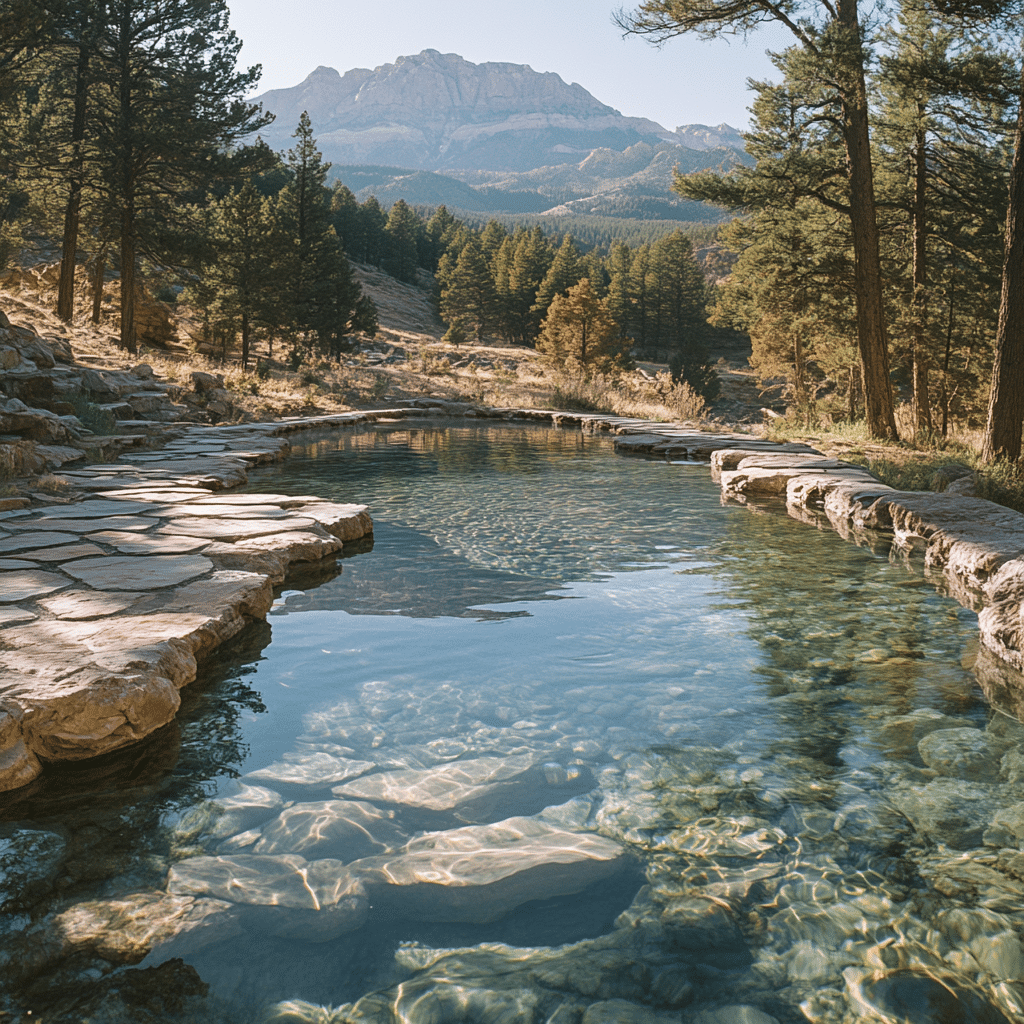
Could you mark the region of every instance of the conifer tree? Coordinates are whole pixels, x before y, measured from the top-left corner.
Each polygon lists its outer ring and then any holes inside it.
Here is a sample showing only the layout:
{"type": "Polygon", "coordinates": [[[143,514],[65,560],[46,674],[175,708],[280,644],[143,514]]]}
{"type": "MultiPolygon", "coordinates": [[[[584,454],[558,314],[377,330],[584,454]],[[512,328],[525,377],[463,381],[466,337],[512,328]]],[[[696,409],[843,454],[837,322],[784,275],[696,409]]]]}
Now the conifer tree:
{"type": "Polygon", "coordinates": [[[478,342],[482,341],[494,324],[496,298],[493,279],[477,238],[472,238],[462,249],[453,268],[447,286],[441,291],[441,314],[446,323],[459,325],[464,331],[472,330],[478,342]]]}
{"type": "Polygon", "coordinates": [[[509,272],[507,314],[512,340],[522,344],[533,344],[538,333],[542,315],[535,304],[539,289],[552,263],[553,255],[551,248],[541,229],[538,225],[531,232],[522,234],[517,242],[509,272]]]}
{"type": "Polygon", "coordinates": [[[585,368],[607,371],[628,361],[618,328],[605,303],[598,295],[587,278],[583,278],[564,293],[558,293],[553,298],[537,341],[537,349],[551,364],[562,365],[571,359],[585,368]]]}
{"type": "Polygon", "coordinates": [[[261,196],[250,182],[213,203],[199,214],[207,256],[200,265],[196,281],[187,289],[186,300],[200,307],[223,335],[238,336],[241,344],[241,365],[247,368],[254,332],[260,329],[270,331],[279,328],[283,315],[279,274],[288,255],[289,242],[275,217],[271,201],[261,196]]]}
{"type": "Polygon", "coordinates": [[[383,268],[387,273],[401,281],[409,283],[415,282],[419,258],[418,241],[422,228],[420,220],[404,200],[400,198],[392,207],[385,226],[385,256],[383,262],[383,268]]]}
{"type": "Polygon", "coordinates": [[[366,251],[365,226],[359,203],[349,188],[340,182],[336,182],[332,189],[331,204],[331,220],[343,249],[352,260],[361,261],[366,260],[366,251]]]}
{"type": "Polygon", "coordinates": [[[388,219],[375,196],[370,195],[361,206],[361,215],[365,244],[364,257],[367,262],[379,267],[383,262],[386,252],[385,228],[388,219]]]}
{"type": "Polygon", "coordinates": [[[106,87],[96,93],[95,143],[109,165],[106,176],[98,176],[119,216],[121,314],[120,341],[129,352],[137,351],[135,327],[136,265],[140,252],[158,260],[164,255],[161,235],[148,227],[167,228],[190,190],[209,182],[221,163],[226,149],[237,139],[254,132],[270,121],[256,106],[243,100],[259,79],[260,68],[235,69],[241,42],[229,28],[225,0],[105,0],[103,22],[98,44],[102,64],[96,71],[106,87]]]}
{"type": "Polygon", "coordinates": [[[862,23],[857,0],[818,1],[804,0],[782,5],[775,0],[645,0],[634,14],[619,14],[619,24],[628,32],[644,35],[659,43],[690,31],[706,39],[737,32],[745,34],[767,20],[781,24],[792,32],[796,45],[787,53],[790,75],[803,81],[805,94],[817,90],[822,116],[829,104],[836,110],[831,119],[841,138],[845,154],[845,197],[841,204],[850,221],[855,260],[858,341],[861,357],[868,429],[874,437],[897,437],[893,391],[889,375],[888,333],[883,303],[882,268],[869,125],[869,109],[865,70],[869,58],[865,28],[862,23]]]}
{"type": "Polygon", "coordinates": [[[537,289],[531,312],[539,318],[545,317],[553,299],[557,295],[566,293],[570,287],[579,281],[583,270],[579,251],[571,235],[567,234],[556,252],[548,270],[537,289]]]}

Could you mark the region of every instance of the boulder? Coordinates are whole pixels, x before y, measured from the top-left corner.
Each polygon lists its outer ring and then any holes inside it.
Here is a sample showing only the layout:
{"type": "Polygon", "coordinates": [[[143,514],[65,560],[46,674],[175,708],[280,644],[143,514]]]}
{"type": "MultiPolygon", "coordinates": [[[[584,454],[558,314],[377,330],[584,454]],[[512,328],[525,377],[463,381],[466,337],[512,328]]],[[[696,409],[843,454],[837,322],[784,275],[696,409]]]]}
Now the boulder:
{"type": "Polygon", "coordinates": [[[971,728],[957,728],[933,731],[921,739],[917,747],[923,761],[944,776],[972,781],[992,783],[998,780],[1000,769],[1000,760],[1006,745],[979,729],[971,728]]]}
{"type": "Polygon", "coordinates": [[[625,852],[619,844],[596,834],[570,832],[536,818],[512,818],[490,825],[476,825],[442,832],[428,833],[414,840],[392,856],[366,858],[348,866],[363,878],[379,897],[394,903],[402,916],[418,920],[481,923],[497,920],[522,903],[576,893],[618,871],[625,863],[625,852]]]}
{"type": "Polygon", "coordinates": [[[168,879],[168,892],[177,896],[204,896],[233,903],[245,908],[238,918],[246,928],[281,938],[305,941],[327,941],[359,928],[365,922],[369,905],[361,879],[339,861],[328,859],[309,861],[294,855],[268,856],[239,854],[231,857],[196,857],[181,861],[171,869],[168,879]]]}

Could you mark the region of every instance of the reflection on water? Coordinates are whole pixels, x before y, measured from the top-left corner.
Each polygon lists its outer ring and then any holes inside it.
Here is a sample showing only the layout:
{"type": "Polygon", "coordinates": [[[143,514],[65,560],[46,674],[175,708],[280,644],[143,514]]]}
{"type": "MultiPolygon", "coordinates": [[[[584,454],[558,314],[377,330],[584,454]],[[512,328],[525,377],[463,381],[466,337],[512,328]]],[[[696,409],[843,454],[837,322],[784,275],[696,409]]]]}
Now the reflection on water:
{"type": "Polygon", "coordinates": [[[1004,671],[976,653],[974,616],[941,597],[915,569],[773,512],[724,507],[705,469],[613,457],[608,440],[543,429],[401,427],[323,438],[250,486],[369,503],[376,536],[333,566],[314,567],[287,580],[270,620],[225,647],[186,696],[179,722],[134,750],[77,768],[62,767],[7,801],[0,830],[0,960],[10,1018],[112,1021],[365,1021],[374,1024],[651,1024],[882,1020],[990,1022],[1024,1019],[1024,726],[984,704],[977,680],[1006,708],[1018,698],[1004,671]]]}

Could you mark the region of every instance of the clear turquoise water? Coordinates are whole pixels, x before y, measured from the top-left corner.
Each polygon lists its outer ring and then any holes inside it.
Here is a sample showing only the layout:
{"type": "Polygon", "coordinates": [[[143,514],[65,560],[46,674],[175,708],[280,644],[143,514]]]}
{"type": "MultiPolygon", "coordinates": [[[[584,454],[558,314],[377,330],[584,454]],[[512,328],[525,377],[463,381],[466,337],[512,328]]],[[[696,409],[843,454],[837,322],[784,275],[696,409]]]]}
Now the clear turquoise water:
{"type": "MultiPolygon", "coordinates": [[[[1024,970],[1024,890],[1015,873],[1016,761],[1024,729],[985,706],[970,667],[977,623],[913,568],[771,510],[724,506],[706,468],[616,457],[608,439],[539,428],[397,425],[310,440],[283,466],[253,474],[249,488],[368,503],[376,526],[372,544],[352,545],[335,569],[322,567],[288,580],[270,618],[221,651],[187,695],[180,721],[162,736],[107,763],[61,773],[8,803],[5,826],[59,838],[65,849],[18,907],[52,929],[60,911],[122,899],[164,898],[151,917],[173,916],[165,890],[218,900],[208,928],[148,956],[143,971],[179,954],[210,989],[152,1019],[261,1020],[483,1021],[764,1024],[763,1019],[847,1022],[869,1013],[909,1013],[911,1020],[1013,1020],[1024,970]],[[329,935],[290,917],[257,855],[273,831],[273,853],[315,859],[297,812],[310,805],[339,807],[331,765],[365,763],[361,784],[383,772],[429,772],[481,762],[508,768],[450,807],[431,806],[401,787],[367,803],[390,850],[417,836],[521,818],[620,845],[617,871],[568,892],[523,889],[492,914],[416,909],[413,897],[371,888],[365,923],[329,935]],[[217,855],[260,868],[228,901],[202,871],[217,855]],[[254,784],[278,801],[262,812],[251,805],[254,784]],[[244,808],[233,835],[224,807],[244,808]]],[[[102,989],[115,954],[93,956],[94,1019],[121,1019],[127,997],[102,989]]],[[[13,914],[2,949],[25,958],[31,931],[13,914]]],[[[352,837],[332,840],[329,856],[347,864],[368,854],[352,837]]],[[[45,997],[61,987],[53,966],[45,966],[45,997]]]]}

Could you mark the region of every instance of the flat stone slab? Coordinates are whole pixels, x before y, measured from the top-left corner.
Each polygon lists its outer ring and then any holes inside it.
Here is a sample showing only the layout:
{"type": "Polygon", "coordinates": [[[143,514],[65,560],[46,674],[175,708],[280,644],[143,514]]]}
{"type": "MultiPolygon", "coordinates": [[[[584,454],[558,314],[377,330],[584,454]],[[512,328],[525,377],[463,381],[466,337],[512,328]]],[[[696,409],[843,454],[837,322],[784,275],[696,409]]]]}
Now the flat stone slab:
{"type": "Polygon", "coordinates": [[[10,604],[46,595],[69,585],[68,581],[64,576],[38,570],[17,570],[0,573],[0,604],[10,604]]]}
{"type": "Polygon", "coordinates": [[[79,541],[78,536],[72,533],[63,533],[59,531],[53,532],[27,532],[0,538],[0,554],[13,553],[45,547],[55,547],[79,541]]]}
{"type": "Polygon", "coordinates": [[[361,775],[375,767],[374,763],[341,758],[322,752],[297,754],[287,759],[248,773],[244,778],[248,781],[275,784],[286,784],[323,789],[335,784],[361,775]]]}
{"type": "Polygon", "coordinates": [[[68,620],[87,620],[117,614],[129,608],[144,596],[142,592],[126,593],[86,590],[74,590],[40,600],[39,604],[58,618],[68,620]]]}
{"type": "Polygon", "coordinates": [[[157,535],[115,531],[103,531],[87,535],[90,540],[94,540],[113,547],[124,554],[138,555],[143,554],[182,554],[200,550],[211,545],[209,540],[184,536],[157,535]]]}
{"type": "Polygon", "coordinates": [[[287,518],[290,513],[273,504],[237,505],[222,503],[190,503],[160,506],[151,511],[148,515],[164,517],[225,517],[258,518],[287,518]]]}
{"type": "Polygon", "coordinates": [[[30,530],[36,532],[46,532],[51,531],[84,534],[107,529],[132,531],[150,529],[153,525],[153,519],[131,516],[109,517],[98,519],[71,519],[35,520],[28,523],[9,524],[14,530],[30,530]]]}
{"type": "Polygon", "coordinates": [[[296,854],[310,859],[331,858],[346,862],[394,851],[405,844],[409,837],[392,822],[393,814],[361,801],[330,800],[294,804],[260,829],[261,836],[252,849],[255,854],[296,854]]]}
{"type": "Polygon", "coordinates": [[[132,485],[116,490],[97,491],[97,497],[110,500],[155,503],[189,502],[194,498],[210,495],[206,488],[139,488],[137,482],[132,485]]]}
{"type": "Polygon", "coordinates": [[[149,507],[146,503],[127,501],[114,501],[99,499],[91,499],[76,503],[40,509],[37,514],[43,517],[72,519],[87,518],[100,518],[112,515],[128,514],[148,511],[149,507]]]}
{"type": "Polygon", "coordinates": [[[209,496],[209,491],[206,497],[199,497],[194,502],[190,502],[190,506],[210,504],[237,506],[246,506],[271,504],[277,507],[285,508],[309,502],[321,502],[321,498],[314,496],[292,496],[280,494],[241,494],[209,496]]]}
{"type": "Polygon", "coordinates": [[[86,557],[104,555],[102,549],[91,543],[79,543],[67,545],[35,549],[23,553],[21,557],[44,562],[64,562],[86,557]]]}
{"type": "Polygon", "coordinates": [[[443,764],[427,770],[406,770],[379,772],[333,788],[332,792],[337,796],[384,802],[439,811],[449,810],[491,792],[498,783],[507,782],[531,768],[534,760],[531,755],[516,755],[505,758],[485,757],[443,764]]]}
{"type": "Polygon", "coordinates": [[[242,922],[253,931],[301,941],[326,941],[361,927],[366,920],[369,904],[361,879],[352,873],[339,861],[327,859],[307,861],[297,856],[263,856],[242,854],[229,857],[197,857],[178,862],[170,871],[167,890],[176,895],[213,895],[243,908],[242,922]]]}
{"type": "Polygon", "coordinates": [[[213,568],[213,562],[199,555],[155,555],[147,557],[115,556],[83,560],[67,566],[65,571],[96,589],[105,590],[149,590],[177,585],[205,574],[213,568]]]}
{"type": "Polygon", "coordinates": [[[12,607],[0,607],[0,627],[7,625],[28,622],[38,618],[35,613],[23,609],[12,607]]]}
{"type": "Polygon", "coordinates": [[[576,893],[616,872],[624,863],[625,852],[618,843],[596,834],[570,832],[539,819],[518,817],[496,823],[429,833],[411,841],[396,855],[370,858],[352,863],[349,869],[362,875],[372,888],[385,887],[385,895],[395,900],[404,916],[433,921],[484,923],[498,919],[526,902],[576,893]]]}
{"type": "Polygon", "coordinates": [[[263,536],[281,532],[307,530],[315,525],[315,520],[308,518],[289,517],[268,520],[264,519],[251,520],[239,519],[207,519],[200,517],[183,517],[174,520],[159,528],[157,532],[165,534],[174,534],[228,541],[235,541],[250,537],[263,536]]]}
{"type": "Polygon", "coordinates": [[[0,558],[0,571],[6,570],[25,569],[34,569],[38,567],[35,562],[27,561],[22,559],[8,558],[0,558]]]}

